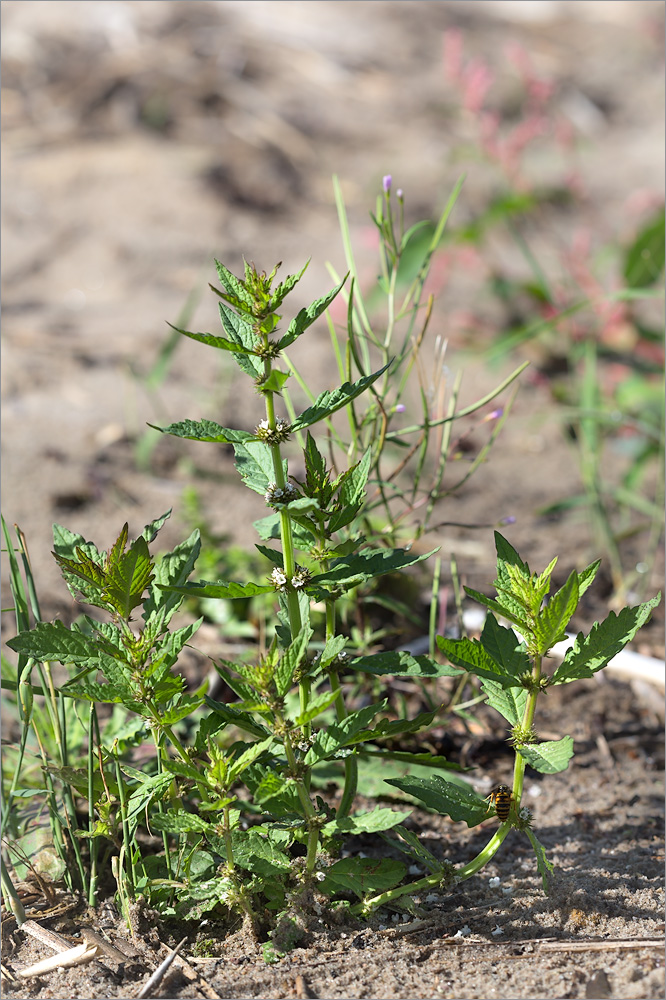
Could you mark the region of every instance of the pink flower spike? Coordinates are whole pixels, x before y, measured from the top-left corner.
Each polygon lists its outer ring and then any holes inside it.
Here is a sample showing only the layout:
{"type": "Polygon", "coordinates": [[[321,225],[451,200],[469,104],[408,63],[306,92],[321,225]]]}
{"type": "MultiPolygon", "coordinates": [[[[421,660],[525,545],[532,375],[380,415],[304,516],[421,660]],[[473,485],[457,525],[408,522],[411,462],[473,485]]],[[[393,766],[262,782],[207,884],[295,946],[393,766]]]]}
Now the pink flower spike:
{"type": "Polygon", "coordinates": [[[382,184],[384,192],[387,194],[390,192],[392,181],[392,176],[389,174],[383,177],[382,184]]]}

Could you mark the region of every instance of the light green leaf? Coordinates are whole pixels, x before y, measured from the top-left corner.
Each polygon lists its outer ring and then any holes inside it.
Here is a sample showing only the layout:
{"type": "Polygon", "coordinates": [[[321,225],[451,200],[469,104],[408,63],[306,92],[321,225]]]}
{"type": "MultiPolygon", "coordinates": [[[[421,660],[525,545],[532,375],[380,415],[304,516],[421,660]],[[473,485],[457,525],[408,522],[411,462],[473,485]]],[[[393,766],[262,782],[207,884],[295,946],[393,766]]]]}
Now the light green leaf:
{"type": "Polygon", "coordinates": [[[128,620],[133,609],[141,604],[144,592],[153,578],[151,557],[145,539],[140,535],[132,544],[129,550],[117,558],[110,558],[105,581],[104,596],[114,607],[123,619],[128,620]]]}
{"type": "Polygon", "coordinates": [[[541,773],[551,774],[558,773],[567,769],[569,761],[573,755],[573,738],[568,735],[557,741],[547,741],[536,744],[522,745],[517,746],[516,750],[533,769],[541,773]]]}
{"type": "Polygon", "coordinates": [[[319,661],[321,668],[326,669],[337,658],[339,653],[344,649],[349,639],[342,635],[337,635],[332,637],[326,642],[319,661]]]}
{"type": "Polygon", "coordinates": [[[193,569],[201,549],[200,531],[196,528],[188,538],[156,561],[153,570],[154,575],[148,598],[144,601],[142,618],[151,623],[156,622],[159,613],[159,623],[158,628],[165,627],[182,602],[184,596],[162,589],[168,586],[183,586],[193,569]]]}
{"type": "Polygon", "coordinates": [[[532,845],[536,858],[538,870],[542,877],[542,883],[544,891],[548,896],[549,890],[549,877],[554,869],[554,865],[547,858],[545,849],[539,841],[531,828],[528,826],[525,831],[532,845]]]}
{"type": "Polygon", "coordinates": [[[617,616],[613,610],[602,623],[595,623],[587,637],[581,632],[577,636],[572,647],[567,652],[561,664],[555,671],[551,680],[552,684],[565,683],[578,678],[589,677],[602,668],[630,642],[642,626],[649,620],[652,611],[660,602],[661,596],[660,592],[656,597],[636,607],[622,609],[617,616]]]}
{"type": "Polygon", "coordinates": [[[262,392],[269,392],[280,393],[291,374],[283,372],[273,367],[268,378],[261,382],[258,389],[262,392]]]}
{"type": "Polygon", "coordinates": [[[311,721],[328,708],[335,700],[337,696],[337,691],[326,691],[311,700],[306,710],[298,715],[293,721],[293,724],[298,727],[305,725],[311,721]]]}
{"type": "Polygon", "coordinates": [[[339,749],[353,743],[357,734],[365,730],[369,723],[378,714],[385,709],[388,702],[385,698],[382,702],[365,707],[352,713],[342,720],[317,733],[314,743],[307,753],[304,762],[307,766],[311,766],[319,760],[323,760],[331,756],[339,749]]]}
{"type": "Polygon", "coordinates": [[[487,695],[488,704],[501,714],[512,726],[521,724],[528,695],[526,688],[511,687],[505,688],[499,683],[484,677],[481,681],[482,688],[487,695]]]}
{"type": "Polygon", "coordinates": [[[353,816],[337,818],[324,825],[322,831],[325,836],[334,836],[340,834],[353,835],[363,833],[371,833],[389,829],[397,825],[409,816],[412,812],[400,812],[384,807],[378,807],[371,811],[364,813],[358,813],[353,816]]]}
{"type": "Polygon", "coordinates": [[[307,652],[309,643],[313,633],[312,628],[306,624],[296,638],[290,645],[281,657],[275,669],[274,680],[278,696],[283,697],[291,687],[293,675],[302,662],[307,652]]]}
{"type": "Polygon", "coordinates": [[[321,393],[317,398],[314,403],[299,415],[290,428],[294,432],[306,428],[331,415],[339,409],[349,403],[377,380],[389,366],[390,362],[373,374],[363,377],[353,383],[346,382],[335,390],[321,393]]]}
{"type": "Polygon", "coordinates": [[[552,646],[566,638],[565,630],[579,602],[578,575],[574,569],[568,578],[564,586],[554,594],[546,606],[541,610],[536,619],[534,630],[539,646],[538,651],[540,655],[545,655],[552,646]]]}
{"type": "Polygon", "coordinates": [[[194,832],[205,833],[216,828],[197,815],[180,811],[170,810],[164,813],[155,813],[150,820],[151,828],[173,834],[178,834],[194,832]]]}
{"type": "Polygon", "coordinates": [[[513,630],[500,625],[494,615],[490,613],[486,618],[480,640],[481,644],[504,673],[515,677],[519,677],[530,669],[531,665],[529,657],[524,646],[516,636],[513,630]]]}
{"type": "Polygon", "coordinates": [[[272,746],[275,741],[275,736],[270,736],[264,740],[251,745],[238,757],[229,762],[228,773],[228,787],[252,764],[266,751],[272,746]]]}
{"type": "MultiPolygon", "coordinates": [[[[272,456],[269,449],[263,442],[254,440],[248,440],[240,443],[234,443],[235,465],[244,482],[252,490],[262,495],[266,493],[269,483],[273,482],[275,478],[272,456]]],[[[286,479],[287,473],[287,461],[283,460],[283,471],[286,479]]]]}

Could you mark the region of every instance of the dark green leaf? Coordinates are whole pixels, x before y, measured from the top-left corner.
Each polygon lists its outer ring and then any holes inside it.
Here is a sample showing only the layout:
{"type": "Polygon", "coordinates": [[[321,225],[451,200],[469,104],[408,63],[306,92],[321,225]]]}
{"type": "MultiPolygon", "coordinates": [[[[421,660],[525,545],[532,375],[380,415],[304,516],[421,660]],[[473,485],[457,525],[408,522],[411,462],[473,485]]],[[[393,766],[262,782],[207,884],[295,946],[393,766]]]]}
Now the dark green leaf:
{"type": "Polygon", "coordinates": [[[260,739],[264,739],[270,735],[269,731],[263,726],[259,724],[248,714],[223,703],[218,702],[208,696],[204,696],[204,701],[211,709],[227,723],[235,726],[243,730],[260,739]]]}
{"type": "Polygon", "coordinates": [[[185,420],[163,428],[152,424],[148,425],[163,433],[170,434],[177,437],[205,442],[222,443],[240,443],[256,439],[256,434],[244,431],[225,428],[214,422],[207,420],[197,421],[185,420]]]}
{"type": "Polygon", "coordinates": [[[328,307],[338,294],[346,280],[347,274],[342,282],[324,296],[307,307],[300,310],[296,317],[290,323],[285,334],[278,343],[279,350],[283,350],[295,341],[328,307]]]}
{"type": "Polygon", "coordinates": [[[77,631],[69,631],[60,620],[51,623],[38,622],[32,630],[19,633],[16,637],[7,641],[7,645],[16,652],[23,653],[40,661],[54,661],[96,665],[99,659],[100,651],[96,640],[77,631]]]}
{"type": "Polygon", "coordinates": [[[354,858],[349,857],[336,862],[326,870],[326,876],[318,889],[328,895],[349,891],[355,893],[359,898],[390,889],[399,884],[406,874],[406,868],[403,863],[392,859],[354,858]]]}
{"type": "Polygon", "coordinates": [[[504,687],[513,687],[520,686],[520,681],[512,674],[505,673],[503,665],[495,661],[491,655],[481,644],[479,640],[471,640],[466,637],[459,639],[450,639],[437,635],[436,640],[439,647],[452,662],[466,671],[480,677],[494,680],[504,687]]]}
{"type": "Polygon", "coordinates": [[[208,333],[196,333],[179,328],[170,323],[167,324],[177,332],[189,338],[219,349],[234,353],[248,354],[251,353],[245,346],[229,339],[208,333]]]}
{"type": "Polygon", "coordinates": [[[476,794],[472,788],[459,782],[449,782],[437,774],[427,779],[410,777],[386,779],[386,783],[396,787],[420,800],[429,808],[441,814],[450,816],[454,821],[465,821],[469,827],[475,826],[488,817],[488,802],[476,794]]]}
{"type": "Polygon", "coordinates": [[[397,571],[425,560],[435,553],[438,549],[425,553],[417,554],[401,549],[366,549],[356,554],[334,560],[329,570],[312,578],[312,583],[316,585],[328,584],[349,586],[356,585],[378,576],[397,571]]]}
{"type": "Polygon", "coordinates": [[[331,757],[337,750],[354,742],[357,734],[365,730],[369,723],[380,712],[384,710],[387,704],[387,698],[380,703],[370,705],[352,713],[342,720],[317,733],[314,743],[306,755],[304,761],[307,766],[311,766],[318,761],[331,757]]]}
{"type": "Polygon", "coordinates": [[[156,561],[154,568],[154,578],[150,588],[150,593],[143,605],[143,618],[148,622],[155,622],[159,613],[158,631],[167,625],[172,616],[182,603],[183,596],[163,589],[168,586],[183,586],[193,569],[200,552],[201,546],[199,530],[197,528],[186,540],[156,561]]]}
{"type": "Polygon", "coordinates": [[[423,766],[435,769],[442,769],[458,771],[465,770],[462,765],[451,762],[442,756],[427,752],[419,753],[413,753],[382,749],[376,749],[365,746],[359,749],[359,755],[368,758],[373,757],[388,761],[393,760],[404,762],[416,767],[423,766]]]}
{"type": "Polygon", "coordinates": [[[174,834],[180,834],[193,832],[202,833],[216,829],[198,815],[181,811],[170,810],[165,813],[156,813],[151,817],[150,824],[153,829],[174,834]]]}
{"type": "Polygon", "coordinates": [[[480,640],[481,644],[504,673],[518,678],[530,669],[531,665],[528,654],[520,640],[511,629],[500,625],[494,615],[490,613],[486,618],[480,640]]]}
{"type": "Polygon", "coordinates": [[[595,623],[587,637],[581,632],[577,636],[572,647],[567,652],[561,664],[554,672],[551,683],[564,683],[583,677],[590,677],[605,666],[627,643],[631,641],[641,627],[649,620],[652,609],[660,603],[661,593],[654,598],[634,608],[625,607],[617,616],[613,610],[602,623],[595,623]]]}
{"type": "Polygon", "coordinates": [[[163,587],[166,591],[179,593],[190,597],[226,599],[230,600],[249,597],[269,592],[274,589],[271,584],[261,585],[252,583],[242,584],[231,582],[209,582],[201,581],[180,587],[169,586],[163,587]]]}
{"type": "Polygon", "coordinates": [[[363,377],[353,383],[346,382],[341,386],[334,390],[321,393],[312,405],[300,414],[292,425],[290,430],[297,431],[306,428],[331,415],[339,409],[349,403],[377,380],[389,366],[390,362],[373,374],[363,377]]]}
{"type": "Polygon", "coordinates": [[[536,857],[539,874],[542,876],[542,883],[545,894],[549,893],[549,884],[548,880],[550,875],[554,869],[554,865],[549,861],[546,855],[545,849],[539,841],[531,828],[528,826],[525,831],[532,845],[536,857]]]}
{"type": "Polygon", "coordinates": [[[348,668],[375,675],[387,675],[421,677],[430,677],[453,676],[459,675],[462,671],[447,664],[441,664],[424,655],[415,656],[404,650],[394,650],[355,658],[349,662],[348,668]]]}

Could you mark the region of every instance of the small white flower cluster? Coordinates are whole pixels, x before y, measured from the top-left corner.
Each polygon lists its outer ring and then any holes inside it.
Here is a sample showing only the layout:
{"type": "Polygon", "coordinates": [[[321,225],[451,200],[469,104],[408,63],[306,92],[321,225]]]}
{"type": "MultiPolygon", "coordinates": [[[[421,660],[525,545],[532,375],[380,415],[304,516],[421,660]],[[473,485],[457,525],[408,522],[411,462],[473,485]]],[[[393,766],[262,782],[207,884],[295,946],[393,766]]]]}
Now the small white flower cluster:
{"type": "Polygon", "coordinates": [[[310,580],[311,576],[307,569],[297,566],[296,572],[291,579],[292,586],[297,590],[305,587],[310,580]]]}
{"type": "Polygon", "coordinates": [[[281,568],[275,567],[272,572],[270,578],[273,585],[276,589],[284,592],[287,588],[287,576],[281,568]]]}
{"type": "Polygon", "coordinates": [[[297,489],[292,483],[286,483],[284,488],[278,487],[276,483],[269,483],[265,495],[266,503],[270,505],[281,504],[286,504],[297,498],[300,495],[297,489]]]}
{"type": "MultiPolygon", "coordinates": [[[[292,589],[297,590],[304,588],[309,583],[311,576],[308,570],[297,565],[296,570],[290,581],[292,589]]],[[[274,587],[281,592],[286,592],[289,586],[289,581],[283,569],[279,567],[275,567],[271,573],[270,580],[274,587]]]]}
{"type": "Polygon", "coordinates": [[[274,428],[271,428],[268,420],[264,419],[260,421],[255,430],[255,432],[258,438],[270,444],[283,442],[288,438],[290,425],[282,418],[277,418],[275,422],[274,428]]]}

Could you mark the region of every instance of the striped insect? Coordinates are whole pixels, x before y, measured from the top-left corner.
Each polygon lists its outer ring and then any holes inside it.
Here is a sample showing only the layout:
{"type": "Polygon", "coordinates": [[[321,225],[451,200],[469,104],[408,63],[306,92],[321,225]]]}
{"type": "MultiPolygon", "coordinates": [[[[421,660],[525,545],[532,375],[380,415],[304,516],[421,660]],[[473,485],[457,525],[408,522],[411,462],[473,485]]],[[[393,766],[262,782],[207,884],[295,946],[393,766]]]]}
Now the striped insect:
{"type": "Polygon", "coordinates": [[[506,822],[510,813],[512,801],[512,792],[509,786],[500,783],[487,797],[494,808],[497,816],[502,823],[506,822]]]}

